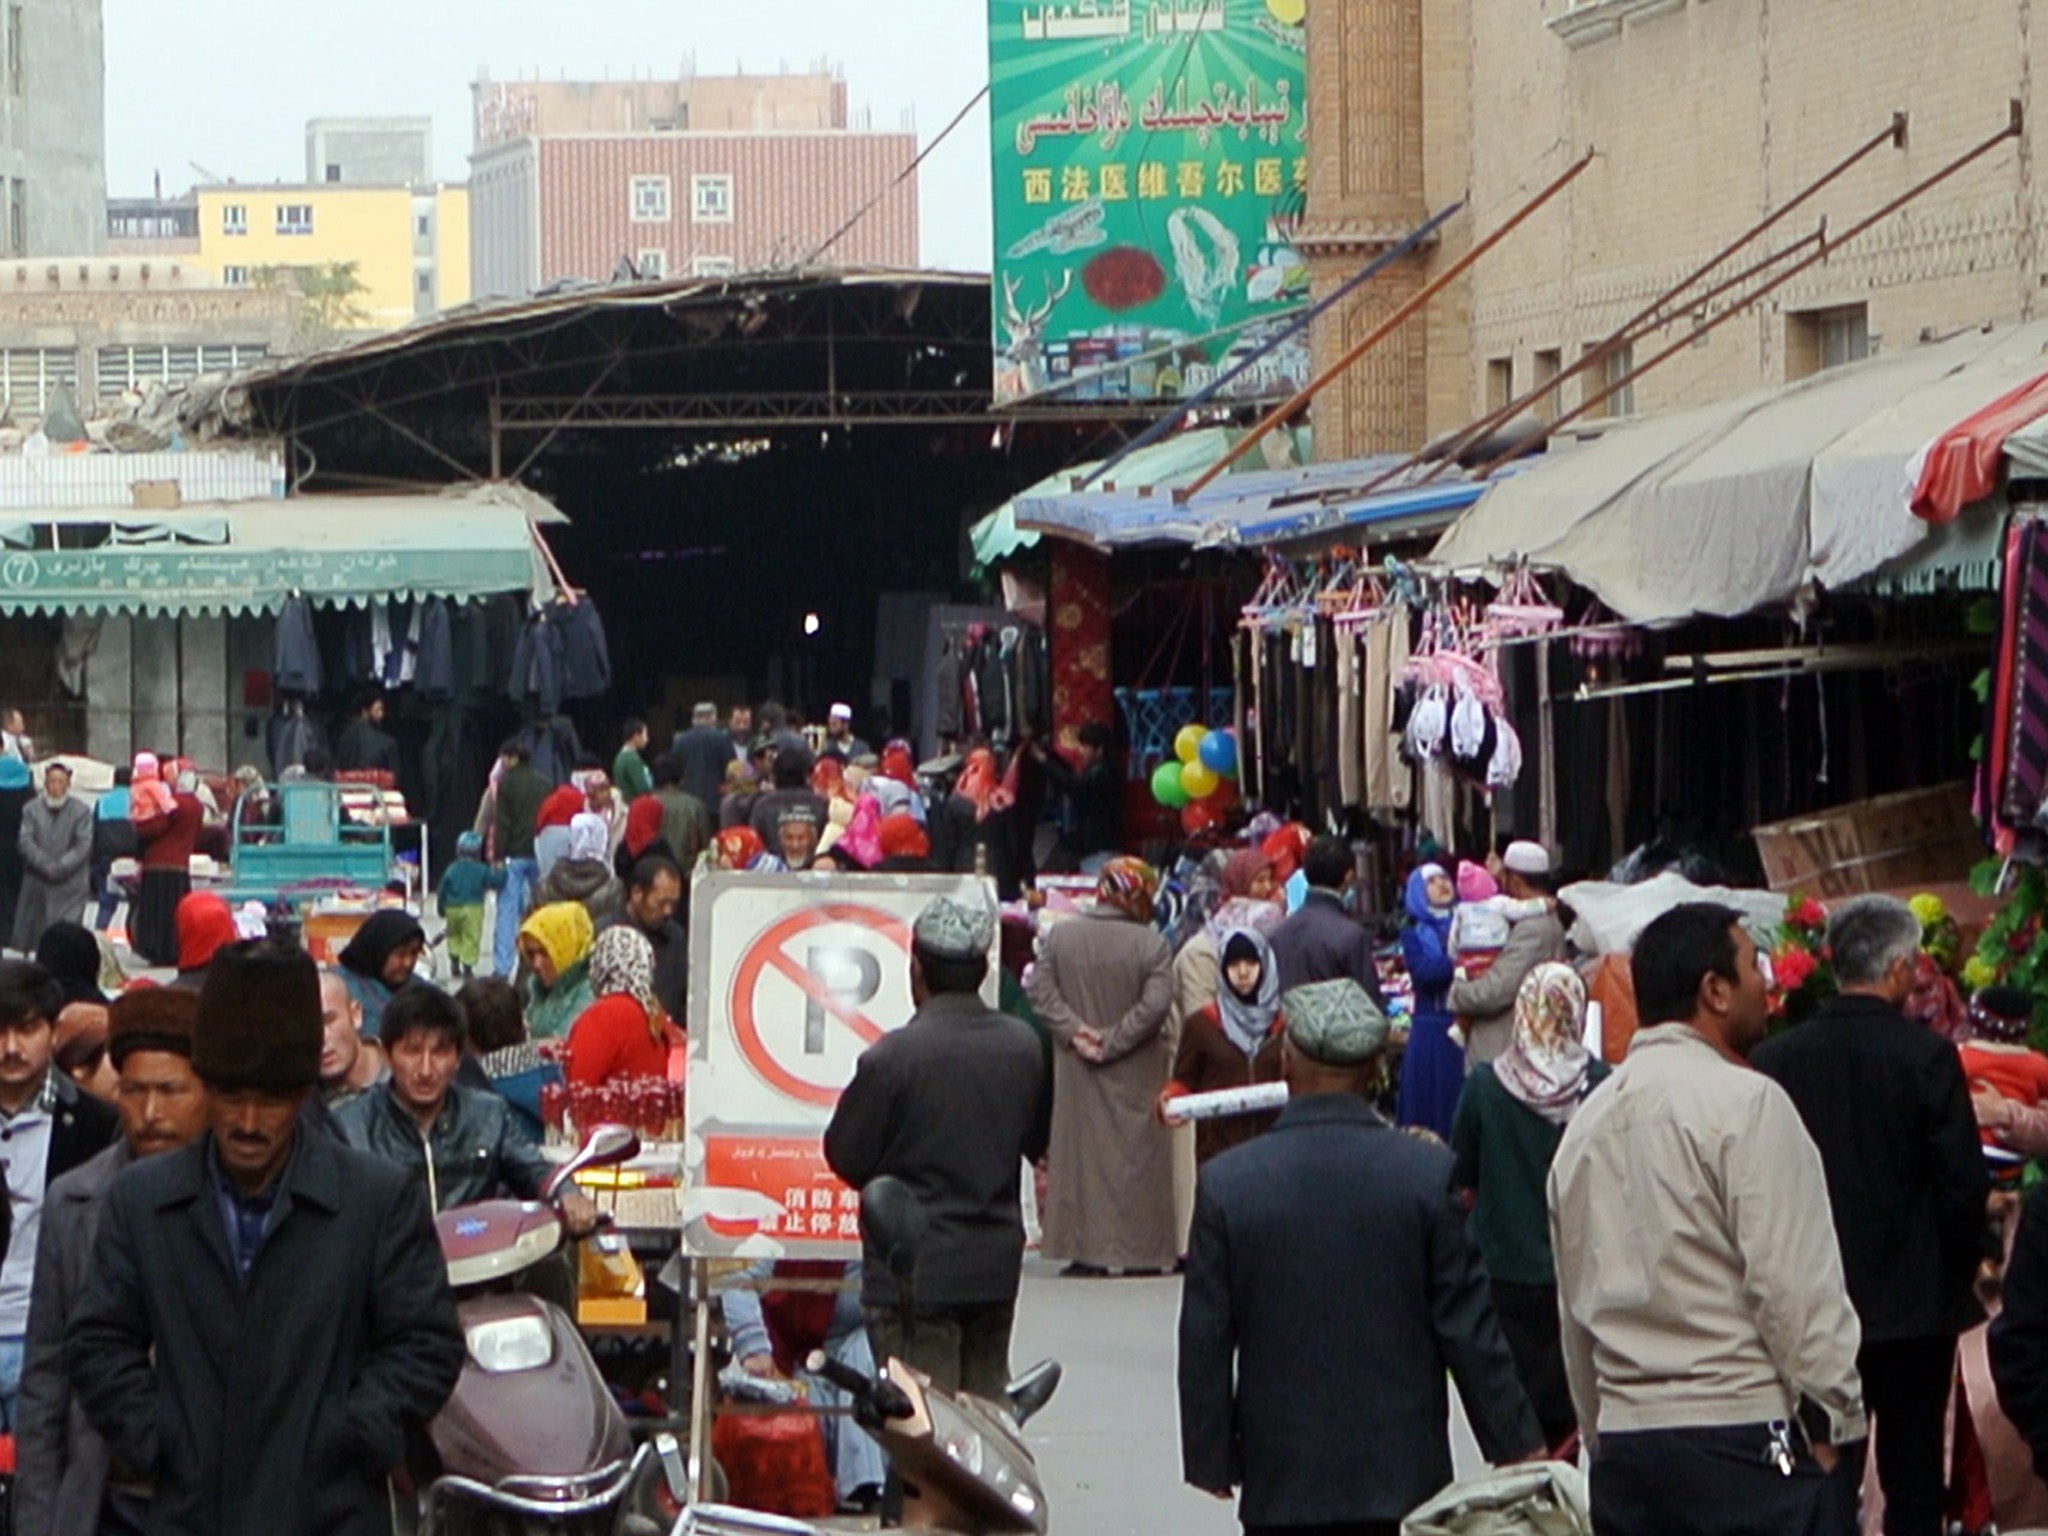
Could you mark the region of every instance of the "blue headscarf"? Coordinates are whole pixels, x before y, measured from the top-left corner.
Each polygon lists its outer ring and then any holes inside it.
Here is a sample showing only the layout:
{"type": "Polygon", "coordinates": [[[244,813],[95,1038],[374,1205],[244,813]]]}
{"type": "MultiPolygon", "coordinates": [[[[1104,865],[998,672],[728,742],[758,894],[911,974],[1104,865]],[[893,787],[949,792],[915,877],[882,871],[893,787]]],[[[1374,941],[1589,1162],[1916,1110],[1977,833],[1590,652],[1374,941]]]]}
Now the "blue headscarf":
{"type": "Polygon", "coordinates": [[[1409,877],[1404,890],[1404,907],[1411,921],[1417,925],[1435,927],[1444,935],[1448,934],[1453,909],[1449,905],[1440,910],[1431,906],[1427,894],[1427,882],[1434,876],[1449,877],[1440,865],[1424,864],[1417,867],[1409,877]]]}

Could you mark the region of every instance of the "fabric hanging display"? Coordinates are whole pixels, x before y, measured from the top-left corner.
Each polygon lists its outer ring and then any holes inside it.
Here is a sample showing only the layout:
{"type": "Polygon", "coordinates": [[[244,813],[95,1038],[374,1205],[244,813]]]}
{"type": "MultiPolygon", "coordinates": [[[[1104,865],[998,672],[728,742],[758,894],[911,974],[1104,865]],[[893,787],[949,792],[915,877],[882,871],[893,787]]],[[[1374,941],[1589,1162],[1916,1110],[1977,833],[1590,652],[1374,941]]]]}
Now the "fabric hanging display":
{"type": "Polygon", "coordinates": [[[273,687],[279,692],[310,696],[320,691],[322,675],[321,653],[314,629],[311,605],[300,595],[287,599],[279,613],[274,634],[272,669],[273,687]]]}

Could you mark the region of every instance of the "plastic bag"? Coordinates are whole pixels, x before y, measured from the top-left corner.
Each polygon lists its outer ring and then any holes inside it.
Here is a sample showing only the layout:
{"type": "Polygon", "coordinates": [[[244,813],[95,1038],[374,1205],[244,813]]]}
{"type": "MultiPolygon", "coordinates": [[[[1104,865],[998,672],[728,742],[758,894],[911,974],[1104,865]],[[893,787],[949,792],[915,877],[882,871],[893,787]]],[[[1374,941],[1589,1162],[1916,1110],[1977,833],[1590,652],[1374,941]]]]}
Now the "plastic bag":
{"type": "Polygon", "coordinates": [[[1517,732],[1505,718],[1496,718],[1497,734],[1493,752],[1487,770],[1487,783],[1489,787],[1498,789],[1511,787],[1517,781],[1523,765],[1523,749],[1517,732]]]}
{"type": "Polygon", "coordinates": [[[1455,701],[1450,712],[1449,727],[1450,746],[1453,757],[1469,762],[1478,758],[1485,737],[1486,711],[1469,688],[1460,681],[1455,690],[1455,701]]]}
{"type": "Polygon", "coordinates": [[[1405,737],[1410,754],[1419,760],[1434,757],[1441,751],[1448,721],[1448,702],[1445,689],[1440,685],[1430,687],[1420,698],[1410,716],[1405,737]]]}

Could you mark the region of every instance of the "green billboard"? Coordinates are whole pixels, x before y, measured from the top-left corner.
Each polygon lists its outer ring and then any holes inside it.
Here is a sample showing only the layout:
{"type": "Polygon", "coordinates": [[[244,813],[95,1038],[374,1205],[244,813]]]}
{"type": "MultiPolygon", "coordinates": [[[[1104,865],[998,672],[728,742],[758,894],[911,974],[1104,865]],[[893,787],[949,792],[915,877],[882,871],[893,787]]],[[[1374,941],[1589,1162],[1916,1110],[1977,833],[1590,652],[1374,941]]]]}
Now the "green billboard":
{"type": "MultiPolygon", "coordinates": [[[[1000,403],[1051,393],[1051,400],[1168,398],[1194,393],[1243,360],[1307,298],[1307,271],[1290,241],[1307,193],[1304,0],[991,0],[991,112],[993,143],[995,394],[1000,403]]],[[[1306,380],[1306,336],[1282,344],[1229,388],[1232,396],[1281,396],[1306,380]]]]}

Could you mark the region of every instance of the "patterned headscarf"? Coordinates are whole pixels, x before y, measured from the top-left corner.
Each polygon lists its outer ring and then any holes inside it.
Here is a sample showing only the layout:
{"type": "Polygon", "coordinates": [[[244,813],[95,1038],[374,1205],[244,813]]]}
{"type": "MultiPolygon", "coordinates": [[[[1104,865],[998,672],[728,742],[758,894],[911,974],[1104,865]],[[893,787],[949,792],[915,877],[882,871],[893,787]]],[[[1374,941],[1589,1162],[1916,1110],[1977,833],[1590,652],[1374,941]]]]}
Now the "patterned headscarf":
{"type": "Polygon", "coordinates": [[[1131,856],[1119,856],[1109,860],[1100,871],[1097,886],[1097,897],[1099,902],[1137,921],[1147,923],[1151,921],[1158,880],[1156,872],[1144,860],[1131,856]]]}
{"type": "Polygon", "coordinates": [[[565,901],[542,905],[529,915],[519,930],[520,936],[533,938],[543,947],[556,969],[559,978],[590,956],[594,935],[592,921],[587,909],[581,902],[565,901]]]}
{"type": "Polygon", "coordinates": [[[1591,1058],[1583,1042],[1587,995],[1583,982],[1570,966],[1554,962],[1537,965],[1525,978],[1516,997],[1511,1043],[1492,1063],[1497,1077],[1512,1096],[1553,1124],[1564,1125],[1585,1097],[1591,1058]]]}
{"type": "Polygon", "coordinates": [[[1270,1035],[1279,1012],[1280,988],[1277,964],[1265,935],[1253,928],[1234,928],[1224,935],[1219,944],[1218,1014],[1226,1035],[1246,1056],[1255,1056],[1270,1035]],[[1232,961],[1253,958],[1260,966],[1259,978],[1250,998],[1239,996],[1229,981],[1228,968],[1232,961]]]}
{"type": "Polygon", "coordinates": [[[663,1039],[666,1015],[654,992],[654,956],[650,942],[636,927],[622,923],[599,934],[590,953],[589,973],[595,998],[625,994],[640,1003],[647,1016],[651,1037],[658,1042],[663,1039]]]}

